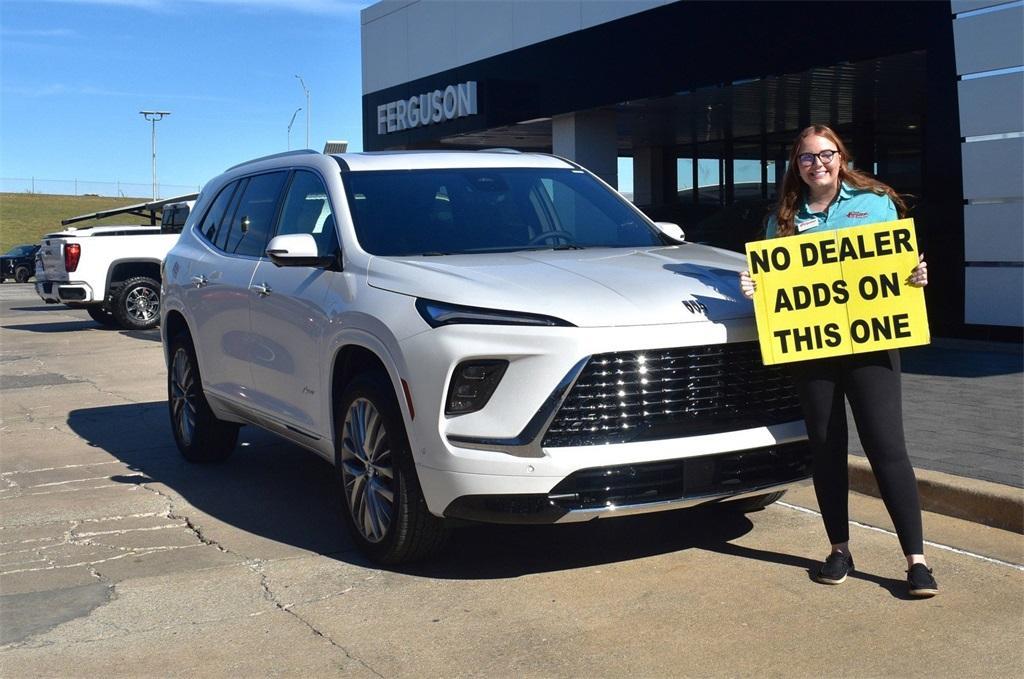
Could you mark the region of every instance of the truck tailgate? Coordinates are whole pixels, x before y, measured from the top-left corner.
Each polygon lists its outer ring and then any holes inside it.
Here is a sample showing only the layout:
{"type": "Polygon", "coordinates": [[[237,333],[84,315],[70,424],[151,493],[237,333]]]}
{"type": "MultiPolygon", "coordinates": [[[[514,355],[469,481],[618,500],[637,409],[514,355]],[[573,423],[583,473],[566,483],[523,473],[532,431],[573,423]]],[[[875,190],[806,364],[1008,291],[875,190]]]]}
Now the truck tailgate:
{"type": "Polygon", "coordinates": [[[65,268],[63,247],[67,239],[57,238],[43,240],[37,256],[37,265],[36,275],[37,279],[43,279],[53,281],[65,281],[69,280],[68,274],[65,268]]]}

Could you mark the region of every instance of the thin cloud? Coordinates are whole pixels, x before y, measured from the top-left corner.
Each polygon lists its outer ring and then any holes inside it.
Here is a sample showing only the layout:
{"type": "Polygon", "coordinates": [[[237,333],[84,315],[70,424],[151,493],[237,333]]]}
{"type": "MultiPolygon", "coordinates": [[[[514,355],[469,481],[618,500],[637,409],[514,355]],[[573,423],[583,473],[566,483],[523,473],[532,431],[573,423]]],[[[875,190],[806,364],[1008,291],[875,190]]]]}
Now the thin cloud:
{"type": "Polygon", "coordinates": [[[30,0],[34,2],[45,2],[56,4],[97,5],[139,9],[159,13],[169,13],[180,12],[184,5],[200,5],[229,7],[244,11],[267,9],[318,15],[342,15],[358,13],[362,9],[373,4],[372,0],[30,0]]]}
{"type": "Polygon", "coordinates": [[[231,98],[209,95],[185,94],[177,94],[165,92],[154,93],[122,91],[93,86],[69,85],[62,83],[53,83],[34,86],[5,86],[1,89],[5,95],[34,98],[69,96],[129,97],[139,99],[151,99],[158,98],[163,101],[197,101],[230,103],[237,100],[231,98]]]}
{"type": "Polygon", "coordinates": [[[44,29],[14,29],[0,28],[0,36],[7,38],[55,38],[70,37],[78,35],[76,31],[66,28],[44,29]]]}

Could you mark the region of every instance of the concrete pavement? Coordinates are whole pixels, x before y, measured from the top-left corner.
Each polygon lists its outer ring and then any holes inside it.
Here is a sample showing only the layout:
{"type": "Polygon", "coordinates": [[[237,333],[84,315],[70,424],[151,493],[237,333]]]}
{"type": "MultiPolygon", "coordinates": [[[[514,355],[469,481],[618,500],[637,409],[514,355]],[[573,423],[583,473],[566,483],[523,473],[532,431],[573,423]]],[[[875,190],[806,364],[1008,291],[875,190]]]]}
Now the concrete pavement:
{"type": "Polygon", "coordinates": [[[903,560],[879,500],[858,494],[851,495],[852,543],[859,572],[838,588],[816,585],[810,575],[827,548],[810,487],[799,488],[765,511],[747,515],[691,511],[556,527],[475,527],[460,529],[446,554],[420,567],[390,571],[369,566],[353,549],[342,527],[328,466],[314,456],[246,427],[236,454],[224,465],[196,466],[183,462],[173,446],[167,422],[163,366],[157,334],[100,330],[84,313],[42,305],[6,285],[0,287],[0,670],[2,676],[210,676],[279,674],[313,676],[731,676],[1016,675],[1024,664],[1024,535],[926,512],[927,551],[943,592],[933,600],[911,601],[903,593],[903,560]]]}

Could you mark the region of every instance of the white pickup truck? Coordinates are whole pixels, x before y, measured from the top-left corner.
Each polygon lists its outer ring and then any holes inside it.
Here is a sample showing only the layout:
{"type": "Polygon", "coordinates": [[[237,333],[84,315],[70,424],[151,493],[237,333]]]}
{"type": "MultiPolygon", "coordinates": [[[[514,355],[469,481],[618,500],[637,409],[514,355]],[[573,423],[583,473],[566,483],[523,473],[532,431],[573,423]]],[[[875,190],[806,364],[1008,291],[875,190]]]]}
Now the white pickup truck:
{"type": "Polygon", "coordinates": [[[103,226],[71,228],[44,236],[35,262],[36,292],[47,304],[62,303],[74,308],[85,308],[91,317],[102,325],[137,330],[152,328],[159,322],[161,263],[177,239],[197,194],[191,194],[63,219],[62,226],[123,214],[129,214],[148,218],[150,225],[103,226]]]}

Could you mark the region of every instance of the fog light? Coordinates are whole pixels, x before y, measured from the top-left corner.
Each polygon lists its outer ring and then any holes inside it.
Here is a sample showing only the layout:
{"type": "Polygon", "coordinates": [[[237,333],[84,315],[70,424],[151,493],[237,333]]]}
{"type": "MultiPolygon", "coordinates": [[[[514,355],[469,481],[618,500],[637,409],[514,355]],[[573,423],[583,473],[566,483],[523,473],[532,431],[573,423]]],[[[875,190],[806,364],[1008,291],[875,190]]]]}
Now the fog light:
{"type": "Polygon", "coordinates": [[[508,360],[468,360],[456,366],[449,388],[445,410],[445,415],[452,416],[466,414],[480,410],[486,405],[507,369],[508,360]]]}

